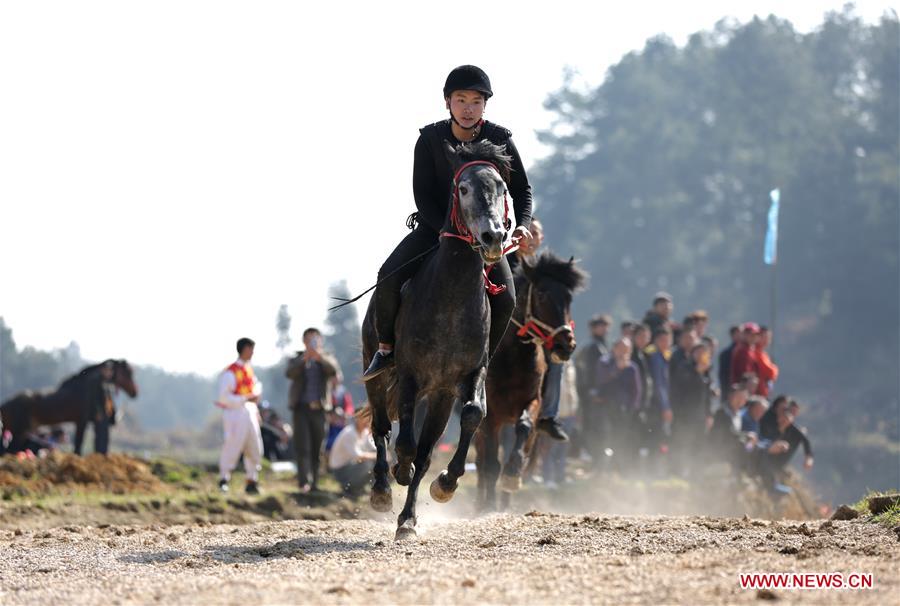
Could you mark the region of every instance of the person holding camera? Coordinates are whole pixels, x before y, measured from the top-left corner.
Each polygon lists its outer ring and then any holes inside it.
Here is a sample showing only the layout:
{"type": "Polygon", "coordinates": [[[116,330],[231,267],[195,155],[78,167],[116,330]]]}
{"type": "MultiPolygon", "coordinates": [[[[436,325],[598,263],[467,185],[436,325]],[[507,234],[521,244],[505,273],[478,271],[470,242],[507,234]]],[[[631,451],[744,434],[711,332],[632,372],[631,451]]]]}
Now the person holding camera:
{"type": "Polygon", "coordinates": [[[321,332],[316,328],[307,328],[303,334],[304,350],[298,352],[289,362],[285,375],[292,381],[289,392],[289,406],[293,413],[294,442],[297,460],[298,484],[302,493],[316,490],[320,469],[320,455],[323,441],[326,434],[326,415],[332,408],[331,389],[340,372],[337,360],[322,350],[323,340],[321,332]]]}

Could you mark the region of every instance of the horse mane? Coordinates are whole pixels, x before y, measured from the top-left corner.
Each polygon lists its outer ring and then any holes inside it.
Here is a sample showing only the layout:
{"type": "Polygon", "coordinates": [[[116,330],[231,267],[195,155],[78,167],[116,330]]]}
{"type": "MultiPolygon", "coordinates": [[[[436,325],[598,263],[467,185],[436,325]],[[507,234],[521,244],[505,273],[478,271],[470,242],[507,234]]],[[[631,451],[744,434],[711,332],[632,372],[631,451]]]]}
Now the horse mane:
{"type": "Polygon", "coordinates": [[[572,293],[582,290],[587,285],[588,274],[577,266],[573,258],[566,260],[549,251],[544,251],[533,259],[525,259],[518,270],[524,277],[533,282],[537,282],[544,278],[548,278],[561,283],[572,293]]]}
{"type": "Polygon", "coordinates": [[[482,140],[474,142],[458,144],[455,148],[456,154],[463,163],[475,161],[488,161],[495,165],[500,173],[502,178],[508,183],[510,178],[512,157],[508,154],[505,145],[496,145],[488,140],[482,140]]]}
{"type": "Polygon", "coordinates": [[[105,365],[111,362],[116,362],[111,359],[92,365],[86,366],[77,373],[64,380],[60,385],[60,388],[69,387],[84,380],[90,375],[105,365]]]}

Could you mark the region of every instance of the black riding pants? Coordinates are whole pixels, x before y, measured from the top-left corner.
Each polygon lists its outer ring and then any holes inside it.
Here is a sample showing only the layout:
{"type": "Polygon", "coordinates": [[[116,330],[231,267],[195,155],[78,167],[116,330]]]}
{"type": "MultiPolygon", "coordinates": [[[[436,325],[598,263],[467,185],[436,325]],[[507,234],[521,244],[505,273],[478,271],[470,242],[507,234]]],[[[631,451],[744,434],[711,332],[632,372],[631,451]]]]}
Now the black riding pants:
{"type": "MultiPolygon", "coordinates": [[[[440,236],[430,228],[420,225],[404,238],[391,254],[379,270],[378,279],[380,283],[375,292],[376,329],[380,342],[393,344],[395,339],[394,326],[400,303],[400,295],[403,284],[415,274],[424,260],[425,255],[386,278],[393,271],[438,243],[440,236]]],[[[503,337],[515,307],[515,288],[511,271],[506,256],[502,261],[493,266],[489,275],[492,282],[498,285],[506,285],[506,290],[502,293],[488,297],[491,309],[490,353],[493,353],[503,337]]]]}

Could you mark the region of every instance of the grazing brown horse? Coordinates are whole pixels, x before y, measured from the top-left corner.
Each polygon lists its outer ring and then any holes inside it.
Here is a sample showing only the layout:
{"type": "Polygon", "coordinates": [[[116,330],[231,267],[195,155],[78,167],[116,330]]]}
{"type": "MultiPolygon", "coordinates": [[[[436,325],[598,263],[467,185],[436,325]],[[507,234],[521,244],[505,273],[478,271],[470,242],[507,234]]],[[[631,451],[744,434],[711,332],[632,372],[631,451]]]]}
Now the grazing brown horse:
{"type": "Polygon", "coordinates": [[[516,272],[517,302],[511,325],[490,364],[486,382],[488,408],[476,438],[479,508],[488,510],[496,508],[496,484],[501,475],[499,455],[499,436],[502,426],[512,423],[515,427],[515,445],[507,455],[502,471],[501,487],[504,491],[504,500],[521,486],[521,473],[534,441],[534,426],[540,406],[542,381],[549,361],[556,363],[568,360],[576,346],[570,314],[570,307],[574,293],[584,286],[588,275],[575,265],[574,259],[564,260],[547,251],[532,261],[525,260],[516,272]]]}
{"type": "Polygon", "coordinates": [[[0,420],[4,429],[10,431],[12,435],[8,450],[14,452],[20,451],[30,432],[42,425],[52,425],[67,422],[77,423],[74,445],[75,453],[80,455],[86,426],[90,422],[94,422],[95,434],[95,451],[106,453],[108,424],[114,420],[114,411],[108,390],[121,388],[132,398],[137,397],[137,388],[133,378],[132,368],[126,360],[110,360],[88,367],[64,381],[54,392],[34,392],[28,391],[18,394],[0,406],[0,420]]]}

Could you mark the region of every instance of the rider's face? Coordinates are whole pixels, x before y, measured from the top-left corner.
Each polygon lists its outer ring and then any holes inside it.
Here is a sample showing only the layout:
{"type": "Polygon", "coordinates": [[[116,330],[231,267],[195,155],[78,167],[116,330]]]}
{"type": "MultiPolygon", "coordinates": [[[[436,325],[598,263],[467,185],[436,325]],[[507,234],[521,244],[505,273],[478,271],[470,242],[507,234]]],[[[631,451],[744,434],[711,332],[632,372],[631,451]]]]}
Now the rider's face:
{"type": "Polygon", "coordinates": [[[447,106],[458,123],[466,128],[473,128],[483,116],[486,103],[484,96],[480,92],[468,90],[461,90],[453,92],[447,100],[447,106]]]}

